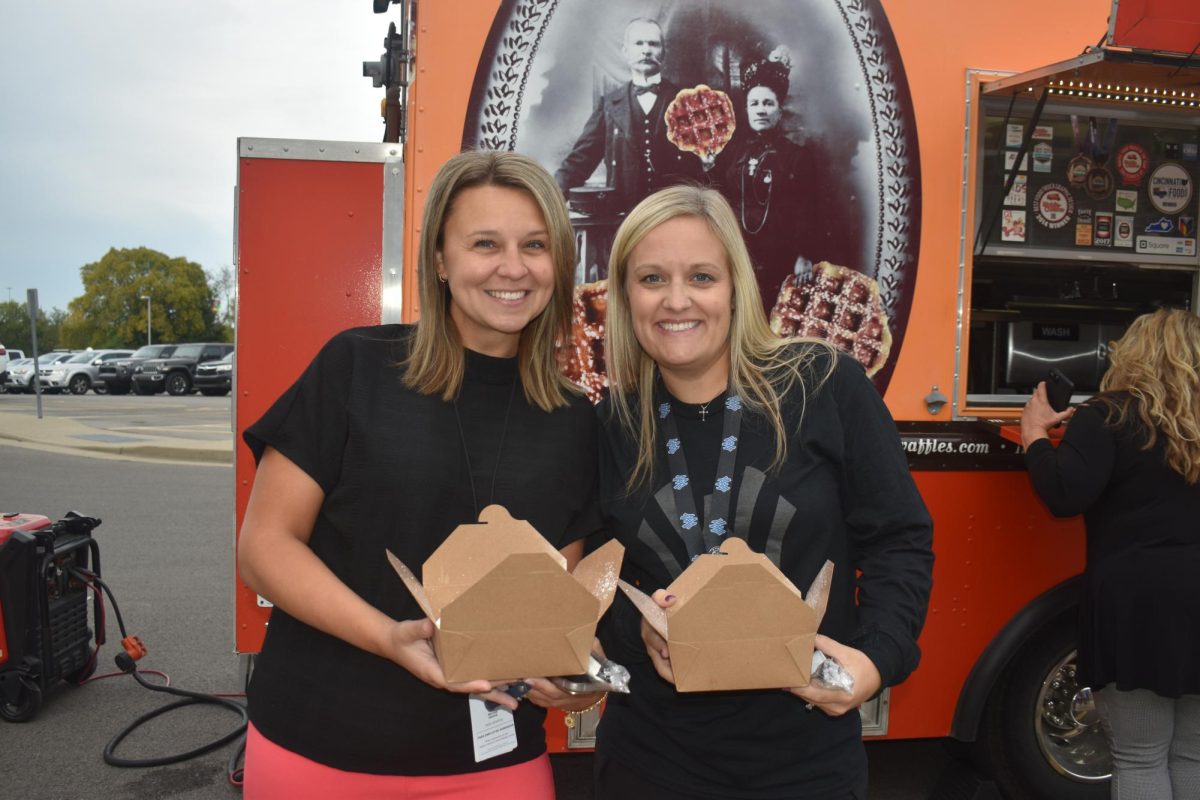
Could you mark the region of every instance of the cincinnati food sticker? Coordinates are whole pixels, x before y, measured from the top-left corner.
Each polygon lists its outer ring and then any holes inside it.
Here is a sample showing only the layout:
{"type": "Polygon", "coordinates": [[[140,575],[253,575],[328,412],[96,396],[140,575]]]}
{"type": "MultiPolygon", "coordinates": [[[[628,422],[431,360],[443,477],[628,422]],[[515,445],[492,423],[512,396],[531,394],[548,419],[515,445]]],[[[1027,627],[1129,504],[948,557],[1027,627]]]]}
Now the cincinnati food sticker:
{"type": "Polygon", "coordinates": [[[1033,171],[1041,173],[1049,173],[1052,167],[1053,149],[1051,145],[1045,142],[1039,142],[1033,146],[1033,171]]]}
{"type": "Polygon", "coordinates": [[[1026,211],[1022,209],[1004,209],[1002,217],[1002,241],[1015,242],[1024,242],[1026,238],[1026,211]]]}
{"type": "Polygon", "coordinates": [[[1134,244],[1134,218],[1130,216],[1117,215],[1114,219],[1114,226],[1113,245],[1116,247],[1133,248],[1134,244]]]}
{"type": "Polygon", "coordinates": [[[1152,206],[1162,214],[1176,214],[1188,208],[1193,196],[1193,181],[1186,169],[1177,163],[1167,162],[1160,165],[1151,173],[1147,187],[1147,192],[1152,206]]]}
{"type": "Polygon", "coordinates": [[[1041,187],[1035,195],[1034,203],[1036,220],[1043,226],[1053,230],[1062,228],[1070,222],[1075,208],[1073,199],[1068,189],[1061,184],[1051,183],[1041,187]]]}
{"type": "Polygon", "coordinates": [[[1011,190],[1006,196],[1004,202],[1005,206],[1025,207],[1027,203],[1027,176],[1023,174],[1016,174],[1014,182],[1011,190]]]}
{"type": "Polygon", "coordinates": [[[1123,183],[1130,185],[1138,184],[1145,175],[1148,168],[1149,160],[1146,150],[1138,144],[1130,143],[1125,145],[1118,151],[1116,159],[1116,167],[1123,183]]]}

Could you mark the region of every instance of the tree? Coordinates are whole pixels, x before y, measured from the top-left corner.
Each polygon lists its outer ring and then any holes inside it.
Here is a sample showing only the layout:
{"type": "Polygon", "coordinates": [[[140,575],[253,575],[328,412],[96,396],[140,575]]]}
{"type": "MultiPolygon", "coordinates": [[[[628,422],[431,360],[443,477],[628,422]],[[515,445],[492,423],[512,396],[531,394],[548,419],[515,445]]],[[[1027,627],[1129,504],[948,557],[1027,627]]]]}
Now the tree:
{"type": "Polygon", "coordinates": [[[209,274],[209,283],[213,298],[213,308],[217,324],[221,330],[214,339],[218,341],[233,341],[233,334],[236,322],[237,287],[235,275],[231,267],[227,265],[220,267],[216,274],[209,274]]]}
{"type": "Polygon", "coordinates": [[[111,249],[98,261],[80,267],[85,294],[71,301],[62,329],[62,344],[72,347],[130,347],[146,343],[149,323],[152,342],[183,342],[221,338],[213,307],[213,296],[204,271],[200,264],[144,248],[111,249]],[[150,297],[148,312],[145,297],[150,297]]]}
{"type": "MultiPolygon", "coordinates": [[[[27,354],[32,354],[29,318],[26,304],[10,301],[0,302],[0,342],[7,347],[20,349],[27,354]]],[[[37,318],[37,332],[39,353],[49,351],[59,346],[60,330],[65,312],[55,308],[48,313],[39,307],[37,318]]]]}

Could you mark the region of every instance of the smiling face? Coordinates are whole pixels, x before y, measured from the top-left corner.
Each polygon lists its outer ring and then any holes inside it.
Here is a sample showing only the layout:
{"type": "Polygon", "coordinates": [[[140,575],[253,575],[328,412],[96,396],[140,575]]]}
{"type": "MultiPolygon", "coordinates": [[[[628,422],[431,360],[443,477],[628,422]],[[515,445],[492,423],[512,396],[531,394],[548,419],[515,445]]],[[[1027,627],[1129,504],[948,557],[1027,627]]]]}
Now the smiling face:
{"type": "Polygon", "coordinates": [[[456,197],[443,227],[442,244],[436,258],[438,275],[447,281],[450,293],[450,315],[464,347],[496,357],[511,357],[517,353],[520,337],[524,328],[546,308],[554,289],[554,266],[547,227],[537,202],[526,191],[491,185],[463,189],[456,197]]]}
{"type": "Polygon", "coordinates": [[[781,112],[779,101],[774,91],[766,86],[756,86],[747,93],[747,112],[749,124],[752,130],[759,132],[773,129],[779,123],[781,112]]]}
{"type": "Polygon", "coordinates": [[[662,70],[663,51],[662,32],[658,25],[653,22],[645,20],[638,20],[630,23],[625,32],[623,43],[622,52],[633,73],[645,78],[658,74],[662,70]]]}
{"type": "Polygon", "coordinates": [[[683,215],[669,220],[650,231],[630,252],[625,283],[633,331],[643,350],[657,363],[668,389],[684,402],[703,402],[725,390],[729,374],[729,339],[733,297],[733,289],[728,257],[722,244],[704,219],[683,215]]]}

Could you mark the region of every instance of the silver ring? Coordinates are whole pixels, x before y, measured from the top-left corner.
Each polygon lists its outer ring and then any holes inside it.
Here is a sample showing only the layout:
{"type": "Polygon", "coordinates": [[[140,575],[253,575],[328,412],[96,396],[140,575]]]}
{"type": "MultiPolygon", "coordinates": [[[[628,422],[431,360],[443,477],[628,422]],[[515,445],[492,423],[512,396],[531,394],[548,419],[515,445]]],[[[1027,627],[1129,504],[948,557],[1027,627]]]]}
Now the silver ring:
{"type": "Polygon", "coordinates": [[[813,710],[814,706],[814,704],[810,702],[805,704],[805,709],[809,711],[813,710]]]}

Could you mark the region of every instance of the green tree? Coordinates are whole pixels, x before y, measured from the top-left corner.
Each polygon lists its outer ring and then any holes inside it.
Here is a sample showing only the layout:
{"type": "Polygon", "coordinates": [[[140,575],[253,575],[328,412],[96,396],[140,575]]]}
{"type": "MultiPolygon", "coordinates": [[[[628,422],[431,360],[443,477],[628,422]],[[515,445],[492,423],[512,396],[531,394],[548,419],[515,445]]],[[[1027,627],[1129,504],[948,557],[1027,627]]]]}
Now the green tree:
{"type": "MultiPolygon", "coordinates": [[[[27,305],[12,300],[0,303],[0,342],[7,347],[20,349],[27,354],[32,354],[31,335],[27,305]]],[[[56,307],[48,313],[39,307],[37,322],[38,352],[47,352],[59,346],[60,329],[65,313],[56,307]]]]}
{"type": "Polygon", "coordinates": [[[224,265],[214,274],[209,274],[209,283],[213,298],[213,308],[219,330],[212,340],[217,341],[232,341],[236,322],[237,287],[234,272],[230,266],[224,265]]]}
{"type": "Polygon", "coordinates": [[[219,338],[220,330],[215,318],[212,291],[205,272],[200,265],[180,257],[173,258],[149,248],[112,249],[98,261],[80,267],[85,294],[71,301],[62,328],[62,345],[73,347],[130,347],[146,343],[149,322],[152,342],[185,342],[219,338]]]}

